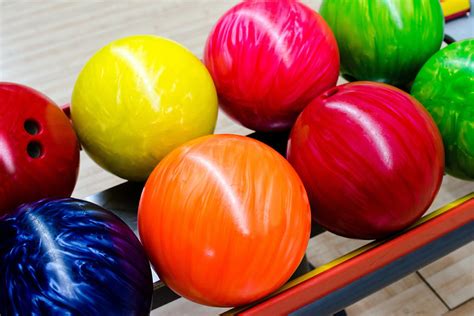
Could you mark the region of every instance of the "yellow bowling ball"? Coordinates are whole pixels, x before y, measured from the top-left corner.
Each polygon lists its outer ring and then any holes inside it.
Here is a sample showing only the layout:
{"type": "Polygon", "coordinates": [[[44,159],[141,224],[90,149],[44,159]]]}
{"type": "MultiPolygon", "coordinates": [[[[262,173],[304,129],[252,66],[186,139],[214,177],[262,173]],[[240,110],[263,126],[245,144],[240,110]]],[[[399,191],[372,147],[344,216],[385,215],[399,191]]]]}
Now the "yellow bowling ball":
{"type": "Polygon", "coordinates": [[[164,38],[148,35],[140,35],[123,38],[110,43],[97,52],[86,64],[79,75],[74,88],[71,105],[71,114],[74,125],[84,149],[97,163],[107,170],[125,179],[136,181],[144,181],[159,161],[171,150],[187,141],[213,132],[216,124],[218,104],[215,87],[210,75],[204,65],[187,49],[175,42],[164,38]]]}

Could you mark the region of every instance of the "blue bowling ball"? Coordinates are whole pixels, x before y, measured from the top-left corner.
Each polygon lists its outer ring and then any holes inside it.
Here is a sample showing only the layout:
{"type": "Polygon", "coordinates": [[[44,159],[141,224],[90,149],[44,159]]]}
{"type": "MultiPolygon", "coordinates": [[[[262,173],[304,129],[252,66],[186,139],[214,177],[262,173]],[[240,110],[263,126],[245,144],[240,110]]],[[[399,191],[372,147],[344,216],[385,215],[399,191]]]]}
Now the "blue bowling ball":
{"type": "Polygon", "coordinates": [[[20,206],[15,212],[0,219],[0,315],[144,315],[149,314],[152,294],[152,279],[150,267],[143,248],[131,229],[120,219],[109,211],[89,202],[69,198],[54,200],[44,200],[20,206]]]}

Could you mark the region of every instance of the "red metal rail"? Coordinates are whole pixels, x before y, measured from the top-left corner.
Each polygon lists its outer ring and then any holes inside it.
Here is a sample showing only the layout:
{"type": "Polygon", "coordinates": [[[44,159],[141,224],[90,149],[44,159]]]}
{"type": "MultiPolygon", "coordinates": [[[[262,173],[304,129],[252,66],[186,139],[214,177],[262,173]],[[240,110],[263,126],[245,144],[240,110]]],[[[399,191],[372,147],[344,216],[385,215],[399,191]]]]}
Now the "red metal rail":
{"type": "Polygon", "coordinates": [[[394,261],[467,224],[474,220],[474,192],[464,197],[459,199],[424,217],[405,231],[389,239],[373,242],[310,272],[288,283],[278,291],[266,298],[251,305],[231,310],[225,314],[230,315],[234,314],[247,315],[277,315],[288,314],[333,292],[389,264],[394,261]]]}

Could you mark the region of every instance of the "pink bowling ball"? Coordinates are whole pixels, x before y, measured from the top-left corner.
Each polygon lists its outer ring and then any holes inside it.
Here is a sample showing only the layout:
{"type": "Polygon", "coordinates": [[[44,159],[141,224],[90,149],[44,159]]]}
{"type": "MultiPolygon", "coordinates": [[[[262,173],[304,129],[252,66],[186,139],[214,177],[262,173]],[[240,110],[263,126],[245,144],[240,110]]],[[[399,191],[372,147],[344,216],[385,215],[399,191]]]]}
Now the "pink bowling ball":
{"type": "Polygon", "coordinates": [[[297,1],[289,0],[278,1],[246,1],[237,5],[224,14],[215,26],[208,38],[203,59],[215,82],[222,109],[231,117],[250,129],[261,131],[273,131],[289,129],[305,106],[317,95],[336,84],[339,71],[339,56],[337,44],[333,33],[320,15],[310,8],[297,1]]]}

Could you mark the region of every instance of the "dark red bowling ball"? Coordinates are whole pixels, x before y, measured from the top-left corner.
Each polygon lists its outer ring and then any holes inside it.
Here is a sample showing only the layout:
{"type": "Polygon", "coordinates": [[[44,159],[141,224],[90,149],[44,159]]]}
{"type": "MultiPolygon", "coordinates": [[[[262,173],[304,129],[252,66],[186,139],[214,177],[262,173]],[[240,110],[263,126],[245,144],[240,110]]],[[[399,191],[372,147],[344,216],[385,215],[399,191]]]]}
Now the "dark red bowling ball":
{"type": "Polygon", "coordinates": [[[13,211],[15,207],[23,203],[29,202],[48,197],[69,197],[74,188],[77,178],[79,166],[79,145],[74,131],[68,118],[54,102],[40,92],[25,86],[13,83],[0,82],[0,215],[13,211]]]}
{"type": "Polygon", "coordinates": [[[291,132],[287,156],[305,184],[311,204],[313,219],[327,229],[342,236],[365,239],[381,238],[405,228],[415,222],[429,207],[438,191],[442,180],[444,164],[444,152],[440,134],[432,118],[419,102],[405,92],[386,84],[366,82],[355,82],[330,89],[317,98],[301,113],[291,132]]]}

